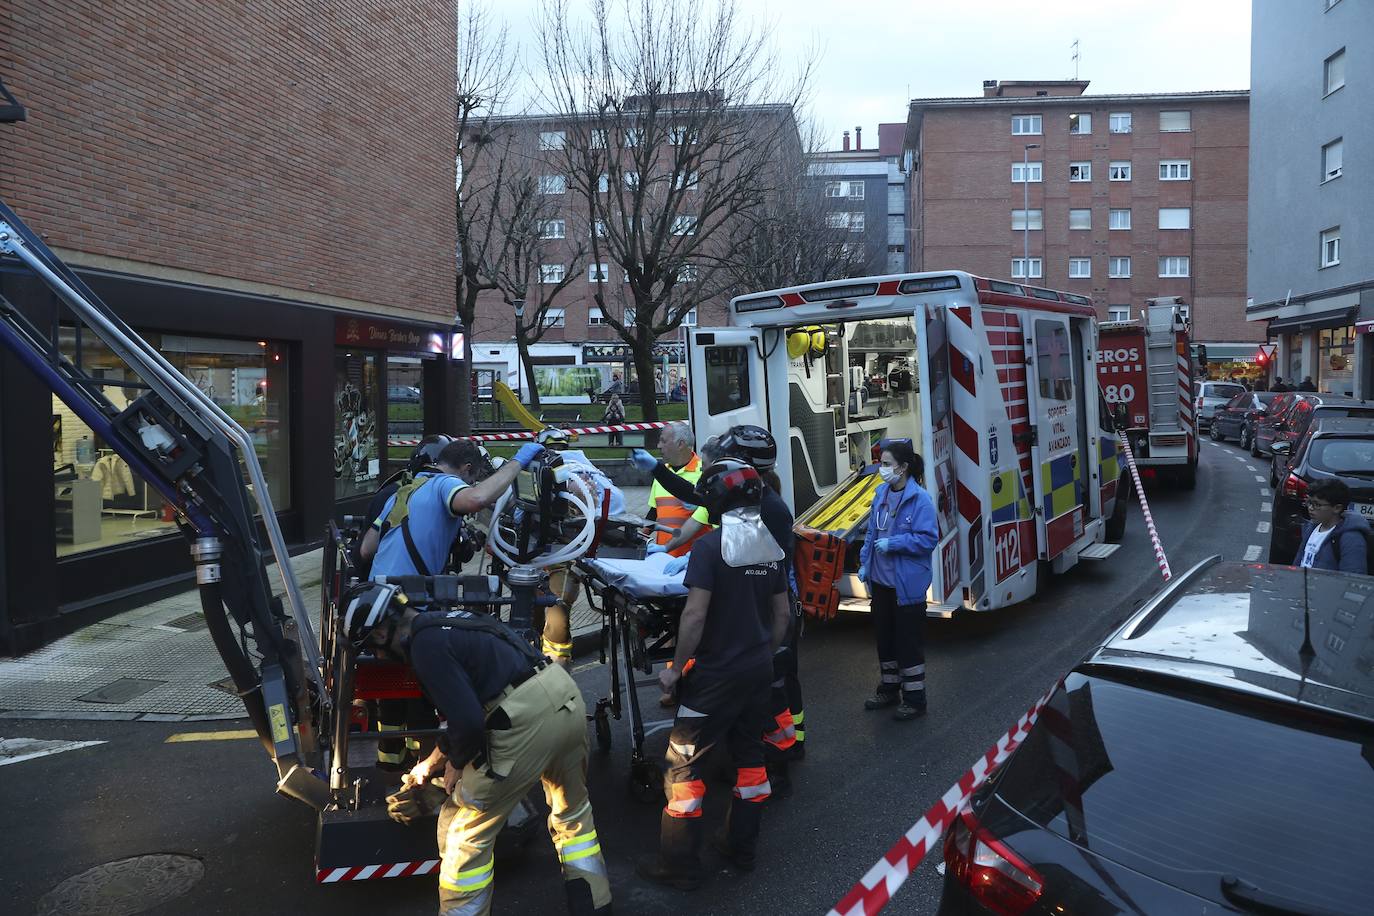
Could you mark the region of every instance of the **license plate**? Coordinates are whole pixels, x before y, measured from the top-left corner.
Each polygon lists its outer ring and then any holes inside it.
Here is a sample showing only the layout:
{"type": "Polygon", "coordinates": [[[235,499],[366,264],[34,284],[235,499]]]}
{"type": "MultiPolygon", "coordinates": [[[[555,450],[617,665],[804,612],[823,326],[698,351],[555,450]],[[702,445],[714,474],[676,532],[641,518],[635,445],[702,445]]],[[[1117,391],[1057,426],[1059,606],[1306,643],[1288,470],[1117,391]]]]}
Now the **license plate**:
{"type": "Polygon", "coordinates": [[[1362,503],[1356,503],[1355,505],[1360,515],[1366,518],[1374,519],[1374,504],[1362,503]]]}

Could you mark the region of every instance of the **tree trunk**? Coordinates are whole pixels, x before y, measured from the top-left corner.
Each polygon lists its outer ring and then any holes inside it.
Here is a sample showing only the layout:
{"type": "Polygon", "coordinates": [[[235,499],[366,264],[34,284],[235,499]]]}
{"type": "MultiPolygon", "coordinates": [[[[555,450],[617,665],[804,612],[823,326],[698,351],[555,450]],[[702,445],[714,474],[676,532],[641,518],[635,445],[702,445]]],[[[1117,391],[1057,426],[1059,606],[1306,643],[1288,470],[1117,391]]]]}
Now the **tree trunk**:
{"type": "MultiPolygon", "coordinates": [[[[654,371],[655,367],[652,354],[653,342],[647,327],[637,327],[636,332],[636,341],[631,345],[632,355],[639,386],[639,395],[644,421],[657,421],[659,417],[654,371]]],[[[659,431],[645,431],[645,448],[657,448],[659,431]]]]}
{"type": "Polygon", "coordinates": [[[531,361],[528,342],[525,329],[517,317],[516,335],[519,358],[528,391],[528,404],[532,410],[537,412],[541,406],[536,380],[534,367],[531,361]]]}
{"type": "Polygon", "coordinates": [[[471,435],[473,415],[471,343],[470,337],[465,334],[463,358],[456,365],[455,380],[456,391],[451,393],[456,402],[455,406],[457,427],[455,434],[460,436],[471,435]]]}

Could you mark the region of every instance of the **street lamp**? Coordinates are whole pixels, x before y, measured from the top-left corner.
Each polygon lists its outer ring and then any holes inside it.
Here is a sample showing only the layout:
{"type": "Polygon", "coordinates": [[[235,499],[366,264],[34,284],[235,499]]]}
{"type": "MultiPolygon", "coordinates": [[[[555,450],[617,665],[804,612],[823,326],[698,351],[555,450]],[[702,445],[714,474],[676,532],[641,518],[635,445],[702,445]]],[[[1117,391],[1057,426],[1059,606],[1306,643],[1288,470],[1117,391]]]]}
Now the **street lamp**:
{"type": "Polygon", "coordinates": [[[1029,150],[1041,148],[1039,144],[1025,144],[1023,154],[1023,279],[1030,280],[1029,250],[1029,150]]]}

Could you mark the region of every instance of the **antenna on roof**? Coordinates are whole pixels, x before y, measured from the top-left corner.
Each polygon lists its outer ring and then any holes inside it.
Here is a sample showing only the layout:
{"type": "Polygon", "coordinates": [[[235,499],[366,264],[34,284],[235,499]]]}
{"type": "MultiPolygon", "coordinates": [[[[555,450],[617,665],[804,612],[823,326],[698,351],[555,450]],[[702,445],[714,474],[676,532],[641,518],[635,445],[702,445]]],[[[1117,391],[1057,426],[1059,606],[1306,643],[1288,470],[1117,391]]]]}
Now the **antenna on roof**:
{"type": "Polygon", "coordinates": [[[1079,40],[1075,39],[1072,43],[1072,52],[1071,57],[1074,67],[1073,80],[1076,81],[1079,79],[1079,63],[1080,59],[1079,40]]]}

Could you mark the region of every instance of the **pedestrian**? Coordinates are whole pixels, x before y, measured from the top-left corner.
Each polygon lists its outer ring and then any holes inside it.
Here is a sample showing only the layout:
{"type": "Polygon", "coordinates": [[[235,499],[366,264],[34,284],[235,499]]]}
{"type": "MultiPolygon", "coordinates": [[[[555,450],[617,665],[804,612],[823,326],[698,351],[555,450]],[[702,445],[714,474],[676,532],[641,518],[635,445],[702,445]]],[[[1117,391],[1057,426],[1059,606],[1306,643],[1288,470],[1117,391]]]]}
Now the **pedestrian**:
{"type": "Polygon", "coordinates": [[[1293,388],[1284,382],[1283,378],[1280,376],[1276,376],[1274,384],[1270,390],[1276,392],[1289,392],[1293,390],[1293,388]]]}
{"type": "Polygon", "coordinates": [[[1293,564],[1302,567],[1368,574],[1367,538],[1373,533],[1367,520],[1357,512],[1350,510],[1350,489],[1343,481],[1331,477],[1312,482],[1307,488],[1306,507],[1310,520],[1304,526],[1293,564]]]}
{"type": "Polygon", "coordinates": [[[1302,381],[1296,386],[1296,391],[1301,392],[1317,392],[1317,387],[1310,375],[1304,377],[1302,381]]]}
{"type": "Polygon", "coordinates": [[[666,805],[661,818],[659,852],[639,859],[635,871],[647,880],[685,890],[695,889],[702,881],[703,867],[700,855],[707,756],[720,744],[727,748],[737,773],[725,829],[713,839],[715,848],[741,872],[754,869],[763,804],[770,794],[762,735],[768,716],[773,653],[783,642],[790,613],[781,549],[761,521],[759,510],[764,485],[755,469],[736,459],[720,459],[705,472],[701,489],[704,504],[722,515],[724,525],[702,536],[691,552],[684,582],[689,591],[678,627],[674,663],[659,675],[664,691],[677,691],[679,702],[667,750],[666,805]],[[732,529],[729,541],[722,538],[725,527],[732,529]]]}
{"type": "Polygon", "coordinates": [[[603,396],[608,396],[612,394],[624,394],[625,388],[620,370],[612,370],[611,382],[603,393],[603,396]]]}
{"type": "Polygon", "coordinates": [[[924,472],[923,460],[906,440],[891,440],[882,451],[878,472],[883,480],[876,490],[869,513],[867,534],[860,555],[859,578],[868,585],[880,667],[880,681],[876,692],[863,703],[869,711],[895,705],[894,719],[907,721],[926,713],[924,641],[926,611],[925,597],[931,582],[931,554],[939,539],[935,507],[930,494],[917,482],[924,472]]]}
{"type": "MultiPolygon", "coordinates": [[[[608,399],[603,418],[603,425],[616,425],[623,424],[625,419],[624,406],[618,393],[611,393],[608,399]]],[[[614,446],[623,447],[623,431],[611,431],[608,435],[608,446],[614,446]]]]}

